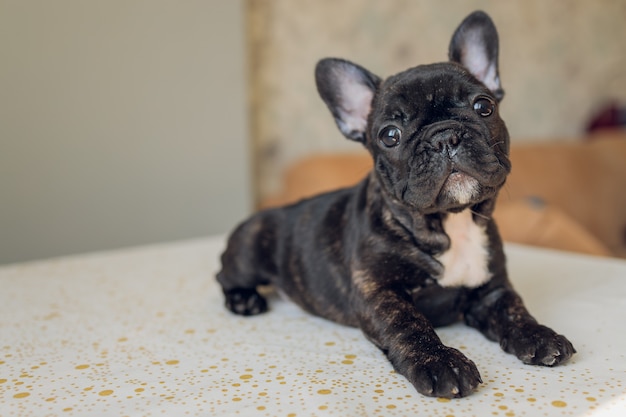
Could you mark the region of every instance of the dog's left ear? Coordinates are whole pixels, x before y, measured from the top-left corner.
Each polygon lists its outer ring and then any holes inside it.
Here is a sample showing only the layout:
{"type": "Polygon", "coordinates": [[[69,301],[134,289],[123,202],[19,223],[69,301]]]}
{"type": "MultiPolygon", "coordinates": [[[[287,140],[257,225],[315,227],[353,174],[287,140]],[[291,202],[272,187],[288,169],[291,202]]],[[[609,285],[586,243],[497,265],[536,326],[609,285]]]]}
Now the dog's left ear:
{"type": "Polygon", "coordinates": [[[485,13],[481,11],[475,11],[465,18],[453,34],[449,47],[449,59],[462,65],[466,68],[478,79],[488,87],[499,102],[505,95],[500,83],[498,61],[499,47],[497,30],[491,18],[485,13]]]}
{"type": "Polygon", "coordinates": [[[318,62],[315,71],[315,75],[318,92],[334,117],[337,125],[342,133],[349,139],[365,143],[366,135],[367,119],[371,109],[372,100],[381,80],[375,75],[360,66],[345,60],[334,58],[327,58],[318,62]]]}

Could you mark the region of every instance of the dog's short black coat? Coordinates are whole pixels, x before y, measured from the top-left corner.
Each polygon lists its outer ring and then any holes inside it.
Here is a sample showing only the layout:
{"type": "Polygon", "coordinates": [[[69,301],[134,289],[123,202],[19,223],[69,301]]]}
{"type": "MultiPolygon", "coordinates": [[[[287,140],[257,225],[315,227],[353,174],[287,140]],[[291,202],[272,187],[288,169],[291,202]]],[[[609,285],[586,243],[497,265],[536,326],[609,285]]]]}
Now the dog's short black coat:
{"type": "Polygon", "coordinates": [[[289,206],[259,212],[237,228],[230,237],[217,278],[223,288],[227,307],[236,314],[251,315],[267,311],[267,303],[256,287],[270,283],[310,313],[359,329],[386,354],[396,370],[410,381],[420,393],[431,396],[458,397],[469,395],[482,381],[475,364],[457,350],[443,345],[433,328],[463,320],[528,364],[552,366],[569,359],[575,351],[568,339],[541,325],[529,313],[508,280],[501,240],[491,217],[498,192],[510,171],[508,131],[497,110],[503,96],[498,71],[498,35],[490,18],[483,12],[473,12],[461,23],[451,39],[448,62],[415,67],[383,80],[358,65],[339,59],[320,60],[315,73],[319,92],[346,138],[361,142],[373,156],[374,170],[358,185],[308,199],[289,206]]]}

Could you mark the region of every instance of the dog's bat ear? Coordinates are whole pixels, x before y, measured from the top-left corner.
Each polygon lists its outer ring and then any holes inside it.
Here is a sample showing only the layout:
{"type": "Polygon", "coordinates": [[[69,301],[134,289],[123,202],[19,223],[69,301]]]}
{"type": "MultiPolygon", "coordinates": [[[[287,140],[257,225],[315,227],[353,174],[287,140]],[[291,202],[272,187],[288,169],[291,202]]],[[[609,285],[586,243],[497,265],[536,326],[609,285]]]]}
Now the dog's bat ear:
{"type": "Polygon", "coordinates": [[[327,58],[318,62],[315,71],[315,75],[318,92],[328,107],[335,119],[336,123],[340,130],[347,138],[364,143],[366,136],[367,119],[370,112],[374,94],[380,83],[380,78],[361,67],[348,61],[334,58],[327,58]]]}
{"type": "Polygon", "coordinates": [[[465,18],[453,34],[449,47],[449,59],[462,65],[466,68],[478,79],[488,87],[499,101],[503,98],[504,94],[500,83],[498,62],[499,44],[497,30],[491,18],[485,13],[481,11],[475,11],[465,18]]]}

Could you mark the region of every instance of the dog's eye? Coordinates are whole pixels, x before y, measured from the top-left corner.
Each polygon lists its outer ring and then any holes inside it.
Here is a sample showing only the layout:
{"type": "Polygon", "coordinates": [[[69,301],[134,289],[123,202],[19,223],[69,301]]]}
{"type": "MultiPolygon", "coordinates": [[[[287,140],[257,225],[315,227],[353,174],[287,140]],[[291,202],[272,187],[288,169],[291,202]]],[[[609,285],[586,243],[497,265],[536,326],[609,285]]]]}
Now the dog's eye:
{"type": "Polygon", "coordinates": [[[392,126],[388,126],[380,131],[379,136],[379,140],[387,147],[393,147],[399,144],[401,137],[401,131],[397,128],[392,126]]]}
{"type": "Polygon", "coordinates": [[[491,99],[484,97],[480,97],[474,101],[473,107],[475,112],[482,117],[486,117],[490,116],[494,113],[495,109],[495,103],[491,99]]]}

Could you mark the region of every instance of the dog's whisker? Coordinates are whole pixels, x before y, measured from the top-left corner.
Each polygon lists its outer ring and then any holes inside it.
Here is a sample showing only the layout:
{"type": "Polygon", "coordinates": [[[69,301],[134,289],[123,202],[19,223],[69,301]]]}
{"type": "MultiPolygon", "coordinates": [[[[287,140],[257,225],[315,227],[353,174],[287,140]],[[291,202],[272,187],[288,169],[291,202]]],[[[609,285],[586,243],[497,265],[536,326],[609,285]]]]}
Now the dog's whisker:
{"type": "Polygon", "coordinates": [[[481,213],[479,213],[471,209],[469,209],[472,214],[482,218],[486,220],[490,220],[491,218],[491,216],[487,216],[481,213]]]}

